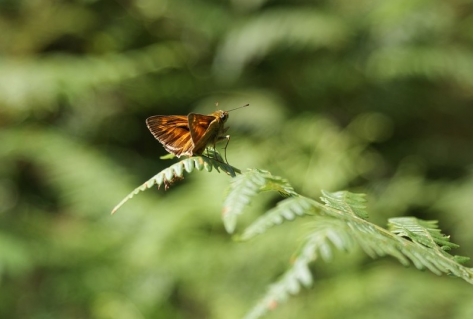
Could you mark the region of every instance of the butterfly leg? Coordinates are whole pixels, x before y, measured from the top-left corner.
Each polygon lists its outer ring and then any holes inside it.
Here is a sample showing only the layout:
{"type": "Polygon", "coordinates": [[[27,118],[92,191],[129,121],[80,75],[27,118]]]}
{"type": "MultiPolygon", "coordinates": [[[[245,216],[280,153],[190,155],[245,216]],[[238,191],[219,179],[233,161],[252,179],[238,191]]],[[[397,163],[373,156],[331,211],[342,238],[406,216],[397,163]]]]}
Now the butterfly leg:
{"type": "Polygon", "coordinates": [[[205,149],[205,153],[201,154],[201,156],[207,157],[207,158],[215,160],[219,162],[224,163],[223,160],[224,159],[220,160],[222,157],[218,154],[214,143],[213,146],[210,146],[205,149]]]}
{"type": "Polygon", "coordinates": [[[228,160],[227,159],[227,147],[230,141],[230,135],[226,135],[225,137],[226,141],[227,139],[225,147],[223,148],[224,150],[224,158],[227,164],[229,164],[228,160]]]}

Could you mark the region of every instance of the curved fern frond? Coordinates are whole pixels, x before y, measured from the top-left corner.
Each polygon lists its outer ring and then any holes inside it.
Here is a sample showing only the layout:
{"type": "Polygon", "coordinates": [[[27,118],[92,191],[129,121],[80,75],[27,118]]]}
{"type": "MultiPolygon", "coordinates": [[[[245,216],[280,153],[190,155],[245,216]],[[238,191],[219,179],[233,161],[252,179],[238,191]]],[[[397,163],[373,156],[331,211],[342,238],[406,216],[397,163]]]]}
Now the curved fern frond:
{"type": "Polygon", "coordinates": [[[288,299],[290,295],[298,293],[302,287],[309,287],[313,280],[308,264],[319,257],[327,262],[332,258],[334,249],[348,251],[357,245],[372,258],[388,255],[395,257],[404,265],[412,263],[419,269],[428,269],[436,274],[452,274],[472,284],[473,270],[460,264],[469,258],[449,255],[446,251],[459,246],[449,241],[449,237],[441,233],[435,221],[423,221],[413,217],[389,219],[389,231],[367,221],[366,200],[364,194],[356,194],[345,191],[332,193],[322,190],[321,202],[297,194],[287,180],[273,175],[267,171],[255,169],[249,170],[238,176],[239,170],[225,163],[217,151],[211,148],[207,150],[207,156],[192,157],[183,160],[162,171],[133,191],[114,208],[113,213],[134,195],[155,185],[168,187],[177,179],[181,179],[185,171],[189,173],[195,169],[211,171],[214,167],[217,171],[221,170],[233,177],[228,195],[224,201],[223,220],[227,232],[232,233],[235,229],[237,217],[241,214],[253,197],[262,192],[273,190],[288,198],[283,200],[247,228],[238,239],[245,240],[252,238],[285,221],[290,221],[299,216],[311,215],[314,220],[314,225],[294,260],[292,267],[283,275],[279,281],[271,286],[266,295],[249,313],[245,318],[259,318],[269,310],[288,299]]]}
{"type": "Polygon", "coordinates": [[[280,177],[272,175],[267,171],[256,169],[252,169],[233,179],[231,183],[229,192],[224,202],[222,216],[225,227],[228,233],[233,233],[236,226],[237,216],[241,214],[246,206],[250,203],[252,197],[256,196],[260,192],[273,190],[278,192],[284,196],[294,196],[296,193],[288,182],[288,181],[280,177]]]}
{"type": "Polygon", "coordinates": [[[187,158],[178,162],[163,170],[135,189],[128,195],[112,210],[111,214],[113,214],[126,202],[140,192],[144,191],[156,185],[160,188],[162,185],[166,189],[177,180],[184,178],[184,171],[190,173],[196,169],[200,171],[204,169],[210,172],[213,168],[220,172],[221,170],[230,176],[235,177],[236,173],[240,173],[240,170],[223,162],[222,157],[214,150],[208,155],[212,155],[214,157],[198,156],[187,158]]]}

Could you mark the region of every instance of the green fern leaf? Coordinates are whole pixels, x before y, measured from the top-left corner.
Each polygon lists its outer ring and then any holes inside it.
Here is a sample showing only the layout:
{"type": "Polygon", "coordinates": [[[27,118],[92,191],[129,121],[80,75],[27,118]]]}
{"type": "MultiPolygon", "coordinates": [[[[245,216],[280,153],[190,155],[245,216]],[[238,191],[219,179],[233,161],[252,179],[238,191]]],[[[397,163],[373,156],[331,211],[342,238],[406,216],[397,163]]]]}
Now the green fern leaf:
{"type": "Polygon", "coordinates": [[[275,176],[270,173],[267,171],[260,170],[260,171],[263,175],[266,181],[266,182],[260,190],[261,191],[276,191],[280,193],[280,195],[284,196],[285,197],[294,196],[298,195],[294,190],[287,180],[279,176],[275,176]]]}
{"type": "MultiPolygon", "coordinates": [[[[410,239],[413,243],[430,248],[431,252],[436,253],[444,257],[436,259],[442,261],[447,258],[459,264],[467,262],[470,258],[462,256],[453,256],[445,252],[452,248],[456,248],[460,246],[449,241],[449,236],[443,235],[437,225],[438,221],[426,221],[411,217],[403,217],[389,219],[389,229],[398,236],[410,239]]],[[[442,272],[448,273],[452,271],[450,263],[445,263],[439,265],[435,264],[434,268],[442,272]]],[[[431,270],[431,264],[422,264],[431,270]]],[[[458,269],[460,272],[462,269],[458,269]]]]}
{"type": "Polygon", "coordinates": [[[460,264],[462,264],[467,262],[471,259],[469,257],[463,256],[454,255],[453,257],[454,261],[460,264]]]}
{"type": "Polygon", "coordinates": [[[355,216],[365,219],[369,218],[367,211],[364,209],[366,208],[365,203],[366,203],[365,194],[357,194],[343,191],[332,193],[322,190],[323,196],[321,199],[326,205],[326,206],[343,212],[355,216]]]}
{"type": "Polygon", "coordinates": [[[426,221],[411,217],[403,217],[401,218],[393,218],[389,219],[389,230],[401,237],[405,237],[409,238],[413,241],[430,248],[440,248],[446,251],[460,246],[449,241],[449,236],[443,235],[438,228],[438,221],[426,221]]]}
{"type": "Polygon", "coordinates": [[[187,158],[178,162],[163,170],[134,190],[128,195],[111,211],[113,215],[122,205],[140,192],[144,191],[156,185],[160,188],[162,185],[166,189],[177,180],[182,179],[185,171],[189,174],[196,169],[200,171],[204,169],[210,172],[213,168],[220,172],[221,170],[233,177],[237,175],[235,174],[241,171],[223,162],[222,158],[214,149],[209,153],[214,157],[199,156],[187,158]]]}
{"type": "MultiPolygon", "coordinates": [[[[366,253],[373,258],[380,256],[390,255],[396,258],[404,265],[409,265],[409,259],[417,269],[428,269],[432,272],[438,275],[444,274],[451,274],[461,278],[472,284],[472,269],[463,266],[457,261],[463,258],[457,259],[449,254],[435,243],[433,239],[429,240],[432,236],[427,228],[424,235],[420,235],[422,225],[433,226],[433,222],[422,221],[412,217],[395,219],[396,229],[401,235],[401,224],[410,225],[408,228],[416,229],[418,233],[405,230],[402,235],[410,239],[409,241],[401,236],[358,218],[346,221],[350,227],[353,238],[366,253]]],[[[441,238],[441,236],[436,230],[431,232],[441,238]]]]}

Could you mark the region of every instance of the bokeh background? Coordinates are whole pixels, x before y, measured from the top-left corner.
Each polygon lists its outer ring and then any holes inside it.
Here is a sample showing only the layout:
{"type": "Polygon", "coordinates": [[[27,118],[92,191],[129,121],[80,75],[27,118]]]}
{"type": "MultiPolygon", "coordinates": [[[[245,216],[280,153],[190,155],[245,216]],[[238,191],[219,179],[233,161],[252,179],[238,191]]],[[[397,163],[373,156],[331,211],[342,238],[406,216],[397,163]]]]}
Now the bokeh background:
{"type": "MultiPolygon", "coordinates": [[[[344,189],[368,194],[370,221],[385,227],[387,218],[409,215],[440,222],[440,228],[461,246],[452,253],[472,257],[472,5],[468,0],[308,1],[233,0],[229,1],[153,0],[0,0],[0,318],[218,318],[241,318],[288,266],[306,231],[304,220],[287,223],[249,242],[237,243],[225,231],[220,218],[221,206],[230,177],[216,173],[193,173],[167,191],[154,188],[136,197],[111,217],[110,210],[133,189],[173,162],[158,159],[165,151],[144,126],[146,117],[159,114],[209,113],[218,109],[231,109],[250,102],[251,106],[231,113],[228,122],[232,138],[226,154],[231,164],[240,168],[263,168],[288,179],[299,193],[318,199],[321,189],[335,191],[344,189]]],[[[472,287],[462,280],[403,267],[391,258],[370,259],[360,251],[337,254],[330,264],[313,264],[314,285],[274,310],[267,318],[472,318],[472,287]]],[[[239,221],[239,231],[277,202],[277,195],[266,194],[255,201],[239,221]]]]}

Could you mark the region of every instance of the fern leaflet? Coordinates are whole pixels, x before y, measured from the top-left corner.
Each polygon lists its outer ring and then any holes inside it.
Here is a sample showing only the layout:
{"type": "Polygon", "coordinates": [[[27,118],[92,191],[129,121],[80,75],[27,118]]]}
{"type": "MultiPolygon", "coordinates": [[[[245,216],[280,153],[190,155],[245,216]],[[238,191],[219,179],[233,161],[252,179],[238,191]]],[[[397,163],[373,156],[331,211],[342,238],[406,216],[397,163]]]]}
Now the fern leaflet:
{"type": "Polygon", "coordinates": [[[346,213],[348,213],[361,218],[366,219],[368,218],[368,214],[365,209],[366,208],[365,203],[365,194],[357,194],[343,191],[332,193],[322,190],[323,197],[320,198],[328,207],[335,208],[346,213]]]}

